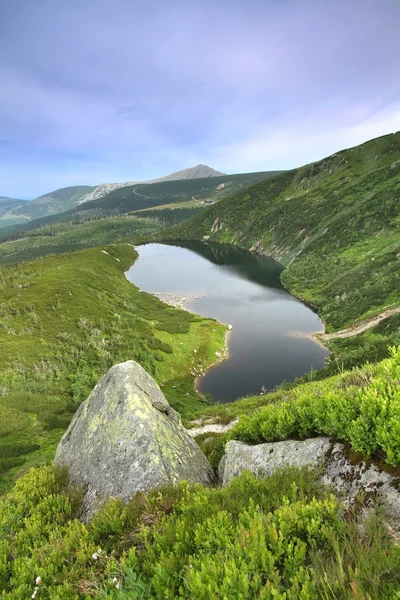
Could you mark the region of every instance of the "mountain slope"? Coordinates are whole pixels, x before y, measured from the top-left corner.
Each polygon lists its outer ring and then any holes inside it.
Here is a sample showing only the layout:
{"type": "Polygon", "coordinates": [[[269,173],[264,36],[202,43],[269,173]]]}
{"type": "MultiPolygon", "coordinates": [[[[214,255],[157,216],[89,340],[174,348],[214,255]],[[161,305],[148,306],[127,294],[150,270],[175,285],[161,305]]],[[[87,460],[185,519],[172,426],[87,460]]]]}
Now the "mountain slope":
{"type": "MultiPolygon", "coordinates": [[[[183,208],[189,209],[205,208],[204,200],[218,201],[230,194],[254,183],[276,175],[277,172],[261,172],[255,173],[215,176],[204,178],[185,179],[173,181],[164,181],[155,183],[137,184],[118,188],[103,197],[84,202],[65,212],[47,216],[0,230],[0,239],[16,236],[20,237],[24,232],[55,223],[67,223],[91,219],[103,219],[137,211],[142,211],[156,207],[165,208],[183,208]]],[[[153,213],[141,214],[137,216],[146,216],[155,217],[153,213]]],[[[181,219],[174,219],[175,223],[187,217],[185,212],[181,219]]],[[[164,216],[168,213],[163,211],[164,216]]],[[[175,213],[175,217],[179,216],[175,213]]]]}
{"type": "Polygon", "coordinates": [[[152,183],[138,184],[117,189],[111,192],[104,197],[97,200],[93,200],[80,205],[77,210],[87,212],[97,211],[103,217],[116,211],[120,214],[130,211],[140,210],[167,204],[177,204],[193,200],[203,201],[208,200],[217,201],[235,192],[256,182],[261,181],[276,174],[276,172],[261,172],[255,173],[214,176],[202,178],[191,178],[176,180],[160,181],[152,183]]]}
{"type": "Polygon", "coordinates": [[[60,213],[73,208],[81,197],[94,189],[92,186],[73,186],[59,189],[39,197],[32,201],[22,203],[1,215],[0,222],[0,228],[8,227],[12,224],[18,224],[49,215],[60,213]]]}
{"type": "Polygon", "coordinates": [[[192,179],[212,177],[221,176],[225,174],[218,171],[206,165],[199,164],[197,166],[177,171],[169,175],[151,181],[151,183],[154,183],[166,181],[171,181],[192,179]]]}
{"type": "Polygon", "coordinates": [[[376,139],[355,148],[339,152],[321,161],[279,175],[250,187],[208,208],[192,219],[166,232],[159,234],[159,239],[200,239],[204,237],[215,241],[232,243],[270,255],[289,268],[284,271],[282,279],[287,288],[298,296],[318,307],[329,329],[341,329],[363,317],[375,314],[383,308],[400,304],[400,132],[376,139]]]}
{"type": "Polygon", "coordinates": [[[135,181],[120,183],[108,183],[98,186],[90,193],[81,198],[80,202],[82,203],[87,202],[101,198],[118,189],[141,184],[147,184],[160,183],[170,181],[174,181],[187,180],[220,176],[224,174],[213,169],[205,165],[200,165],[193,167],[184,169],[156,179],[145,181],[135,181]]]}
{"type": "Polygon", "coordinates": [[[15,209],[21,206],[27,202],[27,201],[15,199],[7,197],[0,197],[0,216],[6,213],[11,210],[15,209]]]}
{"type": "Polygon", "coordinates": [[[33,220],[72,210],[81,204],[103,198],[113,191],[132,186],[143,185],[173,181],[180,181],[218,177],[223,174],[205,165],[197,165],[197,166],[179,171],[160,178],[145,182],[130,182],[107,184],[102,184],[98,186],[73,186],[59,189],[39,197],[23,206],[10,204],[6,210],[2,211],[0,202],[0,229],[6,228],[33,220]]]}

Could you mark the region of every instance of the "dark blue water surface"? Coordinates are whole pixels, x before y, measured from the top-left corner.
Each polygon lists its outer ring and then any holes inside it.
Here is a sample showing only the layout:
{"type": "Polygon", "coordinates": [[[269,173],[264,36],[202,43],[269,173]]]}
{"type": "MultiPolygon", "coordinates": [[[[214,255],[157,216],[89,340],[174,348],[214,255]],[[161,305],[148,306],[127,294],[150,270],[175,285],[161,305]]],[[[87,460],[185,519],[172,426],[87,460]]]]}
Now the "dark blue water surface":
{"type": "Polygon", "coordinates": [[[211,368],[198,380],[197,389],[204,394],[210,394],[214,401],[229,402],[246,395],[260,394],[263,388],[271,389],[285,380],[291,381],[313,369],[321,369],[329,351],[306,335],[322,330],[322,324],[317,315],[300,301],[290,295],[282,288],[279,278],[282,268],[276,261],[229,246],[190,241],[185,247],[159,244],[149,244],[137,247],[139,258],[127,274],[129,280],[146,292],[171,293],[191,298],[185,305],[189,310],[231,325],[232,329],[228,334],[229,358],[211,368]]]}

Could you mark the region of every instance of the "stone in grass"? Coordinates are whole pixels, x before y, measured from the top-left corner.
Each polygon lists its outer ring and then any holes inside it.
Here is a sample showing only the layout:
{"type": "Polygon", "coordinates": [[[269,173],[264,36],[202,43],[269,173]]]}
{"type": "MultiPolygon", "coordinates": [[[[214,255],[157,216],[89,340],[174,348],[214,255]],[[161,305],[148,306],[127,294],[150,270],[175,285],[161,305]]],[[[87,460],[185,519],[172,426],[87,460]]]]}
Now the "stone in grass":
{"type": "Polygon", "coordinates": [[[254,473],[264,476],[271,476],[277,469],[287,466],[301,467],[305,466],[318,467],[324,463],[327,455],[332,447],[331,439],[324,437],[319,437],[304,441],[288,440],[287,441],[250,445],[243,442],[232,440],[226,444],[225,454],[219,463],[219,476],[224,487],[244,470],[250,470],[254,473]]]}
{"type": "Polygon", "coordinates": [[[225,454],[219,463],[219,475],[222,485],[226,486],[233,478],[245,470],[268,477],[278,469],[287,466],[303,467],[307,466],[316,469],[320,474],[321,481],[329,486],[337,496],[343,500],[345,507],[351,507],[360,495],[369,503],[370,498],[381,503],[386,512],[386,519],[396,537],[400,535],[400,482],[399,477],[384,470],[371,462],[363,460],[350,460],[345,445],[322,436],[301,441],[294,440],[266,443],[251,446],[243,442],[232,440],[226,444],[225,454]]]}
{"type": "Polygon", "coordinates": [[[135,492],[157,488],[166,484],[175,484],[182,480],[210,485],[214,478],[212,468],[203,453],[181,424],[180,416],[171,408],[157,384],[141,366],[132,360],[112,367],[100,380],[87,399],[79,408],[57,449],[55,460],[56,466],[68,466],[71,483],[85,486],[83,519],[88,519],[110,496],[128,500],[135,492]]]}

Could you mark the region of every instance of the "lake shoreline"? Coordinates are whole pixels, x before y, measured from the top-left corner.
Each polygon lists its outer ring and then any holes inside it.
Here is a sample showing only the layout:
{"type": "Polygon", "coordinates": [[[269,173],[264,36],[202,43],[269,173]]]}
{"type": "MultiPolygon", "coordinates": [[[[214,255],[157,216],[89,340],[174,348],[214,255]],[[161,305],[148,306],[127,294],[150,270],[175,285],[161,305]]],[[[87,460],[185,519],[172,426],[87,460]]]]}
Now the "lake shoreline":
{"type": "MultiPolygon", "coordinates": [[[[196,294],[190,295],[183,295],[176,293],[151,292],[150,294],[156,297],[161,301],[174,308],[178,308],[205,318],[209,318],[184,305],[188,302],[202,298],[207,298],[204,294],[200,295],[196,294]]],[[[229,334],[233,329],[231,325],[223,323],[214,319],[219,324],[226,327],[224,342],[224,346],[221,352],[216,353],[216,359],[197,375],[194,380],[194,387],[195,391],[204,401],[208,401],[203,393],[198,389],[199,381],[209,370],[228,359],[230,358],[229,347],[229,334]]]]}
{"type": "MultiPolygon", "coordinates": [[[[287,333],[288,337],[294,337],[294,338],[298,337],[311,340],[319,345],[325,349],[330,351],[327,345],[324,344],[322,340],[319,336],[325,335],[325,328],[323,327],[322,331],[314,332],[291,331],[287,333]]],[[[321,320],[322,326],[323,324],[321,320]]]]}
{"type": "MultiPolygon", "coordinates": [[[[210,364],[207,368],[198,375],[196,377],[194,381],[194,387],[195,391],[203,400],[207,400],[206,396],[198,389],[201,378],[205,376],[210,370],[226,360],[230,358],[229,347],[229,334],[232,330],[232,327],[223,323],[219,323],[222,325],[226,325],[226,329],[224,341],[224,347],[222,353],[219,353],[219,357],[216,353],[216,360],[210,364]]],[[[217,402],[212,401],[212,404],[216,404],[217,402]]]]}
{"type": "Polygon", "coordinates": [[[297,376],[299,370],[295,365],[300,364],[303,373],[307,373],[311,368],[322,369],[325,365],[321,356],[330,352],[317,337],[325,330],[315,310],[285,289],[281,282],[274,261],[257,260],[252,253],[237,250],[228,246],[211,248],[178,246],[149,244],[143,252],[139,246],[139,270],[136,276],[132,273],[128,278],[137,287],[166,305],[197,315],[202,319],[210,319],[220,326],[218,344],[213,343],[202,351],[201,356],[194,357],[192,371],[194,392],[207,402],[230,402],[247,394],[260,394],[260,390],[274,388],[282,381],[291,380],[293,370],[297,376]],[[235,334],[231,339],[228,334],[232,328],[231,323],[235,334]],[[291,342],[288,333],[299,340],[291,342]],[[290,298],[299,302],[286,303],[290,298]],[[307,344],[306,338],[316,343],[307,344]]]}
{"type": "MultiPolygon", "coordinates": [[[[189,294],[184,295],[177,293],[150,292],[150,294],[156,297],[161,301],[175,308],[179,308],[188,312],[194,312],[184,305],[186,304],[184,303],[194,300],[201,298],[199,297],[205,298],[207,295],[189,294]]],[[[194,314],[199,314],[198,312],[194,314]]]]}

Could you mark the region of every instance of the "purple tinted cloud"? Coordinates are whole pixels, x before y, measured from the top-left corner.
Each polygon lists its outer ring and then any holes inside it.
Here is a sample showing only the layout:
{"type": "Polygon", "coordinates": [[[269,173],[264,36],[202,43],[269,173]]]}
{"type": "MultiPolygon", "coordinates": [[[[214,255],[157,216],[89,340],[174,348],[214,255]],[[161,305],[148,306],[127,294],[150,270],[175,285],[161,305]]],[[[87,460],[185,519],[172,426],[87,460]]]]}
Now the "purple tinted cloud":
{"type": "Polygon", "coordinates": [[[398,61],[400,54],[400,5],[398,0],[338,0],[329,3],[316,0],[199,0],[187,1],[77,0],[62,2],[51,0],[15,0],[2,9],[0,25],[0,194],[29,198],[59,186],[150,178],[201,162],[227,172],[289,168],[311,161],[344,147],[400,129],[400,85],[398,61]]]}

